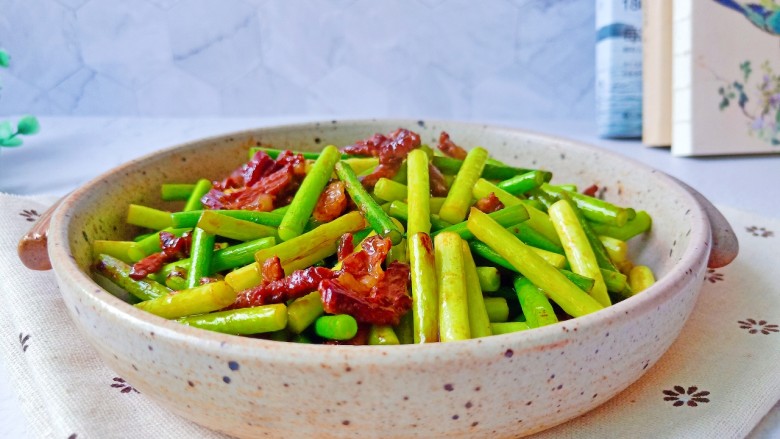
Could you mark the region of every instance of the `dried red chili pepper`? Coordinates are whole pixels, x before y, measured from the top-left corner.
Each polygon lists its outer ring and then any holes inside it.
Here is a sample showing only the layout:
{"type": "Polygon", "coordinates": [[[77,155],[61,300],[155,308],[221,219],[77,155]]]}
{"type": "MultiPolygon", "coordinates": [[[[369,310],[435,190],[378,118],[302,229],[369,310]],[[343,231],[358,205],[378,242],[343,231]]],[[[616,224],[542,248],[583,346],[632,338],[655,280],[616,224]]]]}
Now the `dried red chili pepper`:
{"type": "Polygon", "coordinates": [[[305,175],[305,161],[301,154],[296,155],[288,151],[281,153],[274,162],[264,151],[258,151],[251,160],[234,171],[225,180],[213,182],[213,188],[200,200],[207,209],[235,209],[268,211],[290,201],[290,196],[296,189],[305,175]]]}
{"type": "Polygon", "coordinates": [[[305,177],[306,173],[306,161],[301,154],[294,154],[292,151],[286,150],[277,156],[276,163],[276,168],[284,166],[290,165],[293,171],[293,174],[298,177],[305,177]]]}
{"type": "Polygon", "coordinates": [[[320,222],[329,222],[341,216],[347,207],[347,198],[345,190],[345,183],[341,181],[336,181],[328,184],[320,196],[315,206],[313,213],[313,217],[320,222]]]}
{"type": "Polygon", "coordinates": [[[450,138],[449,134],[443,131],[442,131],[439,138],[438,149],[442,151],[447,156],[461,160],[465,159],[467,155],[467,151],[453,142],[450,138]]]}
{"type": "Polygon", "coordinates": [[[388,141],[380,146],[379,153],[380,163],[386,163],[386,160],[391,158],[397,160],[401,160],[405,159],[409,152],[414,149],[419,148],[421,144],[420,136],[418,134],[406,129],[399,128],[388,136],[388,141]]]}
{"type": "Polygon", "coordinates": [[[440,197],[445,197],[448,193],[448,189],[446,181],[443,174],[437,167],[430,163],[429,164],[429,180],[430,192],[431,196],[440,197]]]}
{"type": "Polygon", "coordinates": [[[169,261],[170,257],[163,252],[159,252],[150,255],[133,264],[131,271],[129,275],[133,280],[140,280],[146,277],[150,274],[155,273],[161,270],[164,264],[165,264],[169,261]]]}
{"type": "Polygon", "coordinates": [[[377,133],[367,139],[359,140],[352,145],[346,146],[342,148],[342,152],[353,155],[370,156],[378,157],[381,145],[388,141],[388,139],[384,134],[377,133]]]}
{"type": "Polygon", "coordinates": [[[235,189],[231,189],[221,192],[213,189],[202,198],[202,202],[206,207],[214,209],[259,210],[263,211],[272,210],[274,197],[273,196],[277,194],[287,187],[293,180],[293,174],[292,165],[286,165],[281,168],[267,175],[256,182],[253,185],[235,189]]]}
{"type": "Polygon", "coordinates": [[[596,184],[592,184],[592,185],[588,187],[582,191],[583,194],[588,196],[595,197],[599,189],[599,188],[596,184]]]}
{"type": "Polygon", "coordinates": [[[184,233],[180,238],[169,232],[163,231],[159,233],[159,239],[161,247],[161,251],[147,256],[134,264],[133,265],[129,276],[136,281],[144,278],[153,273],[159,272],[166,263],[189,257],[192,237],[190,233],[184,233]]]}
{"type": "Polygon", "coordinates": [[[270,282],[279,280],[285,277],[284,272],[279,256],[274,255],[274,256],[265,260],[262,266],[261,270],[264,282],[270,282]]]}
{"type": "Polygon", "coordinates": [[[391,179],[396,175],[400,168],[402,161],[393,160],[387,163],[381,163],[376,167],[372,173],[364,177],[360,182],[368,189],[373,188],[380,178],[386,178],[391,179]]]}
{"type": "Polygon", "coordinates": [[[342,261],[342,268],[340,274],[347,271],[355,280],[366,288],[371,288],[380,280],[383,272],[381,265],[385,259],[392,245],[390,240],[377,235],[364,239],[361,251],[355,252],[345,257],[342,261]]]}
{"type": "Polygon", "coordinates": [[[404,314],[411,308],[412,300],[408,293],[407,287],[410,270],[408,265],[395,261],[388,266],[379,282],[369,290],[361,289],[353,282],[349,280],[352,276],[348,273],[344,273],[336,279],[328,279],[321,282],[319,287],[325,311],[334,314],[351,314],[358,322],[382,325],[397,325],[404,314]]]}
{"type": "Polygon", "coordinates": [[[334,275],[333,271],[324,267],[310,267],[303,270],[297,270],[288,276],[242,291],[238,294],[236,301],[227,309],[233,309],[250,307],[283,302],[303,296],[318,289],[321,281],[331,279],[334,275]]]}
{"type": "Polygon", "coordinates": [[[381,134],[375,134],[369,138],[357,141],[355,144],[342,148],[342,152],[349,154],[379,157],[379,164],[372,174],[365,176],[362,182],[365,187],[372,187],[381,178],[392,178],[398,171],[402,162],[411,150],[419,148],[421,144],[420,137],[417,133],[401,128],[386,136],[381,134]]]}
{"type": "Polygon", "coordinates": [[[263,151],[258,151],[248,162],[242,165],[231,173],[230,176],[221,181],[217,181],[213,182],[213,188],[219,191],[250,186],[256,182],[270,170],[275,166],[274,160],[263,151]]]}
{"type": "Polygon", "coordinates": [[[184,258],[189,257],[192,238],[191,233],[187,232],[183,233],[179,238],[170,232],[162,231],[159,234],[159,238],[162,250],[166,255],[175,256],[178,258],[184,258]]]}
{"type": "MultiPolygon", "coordinates": [[[[381,267],[392,245],[390,240],[377,236],[371,236],[364,241],[361,250],[343,257],[341,270],[335,272],[336,278],[323,280],[318,288],[321,294],[324,310],[334,314],[350,314],[359,322],[377,324],[397,324],[400,317],[410,309],[412,301],[408,293],[409,266],[399,262],[393,262],[384,271],[381,267]]],[[[351,240],[351,236],[343,240],[351,240]]]]}
{"type": "Polygon", "coordinates": [[[392,245],[391,239],[376,235],[366,239],[361,246],[363,251],[368,255],[367,275],[375,276],[377,273],[381,273],[381,265],[384,261],[392,245]]]}
{"type": "Polygon", "coordinates": [[[337,248],[337,255],[338,261],[342,261],[354,252],[354,238],[352,233],[346,233],[340,237],[337,248]]]}
{"type": "Polygon", "coordinates": [[[486,213],[490,213],[495,212],[504,208],[504,205],[492,191],[488,196],[482,198],[476,202],[475,207],[481,211],[486,213]]]}

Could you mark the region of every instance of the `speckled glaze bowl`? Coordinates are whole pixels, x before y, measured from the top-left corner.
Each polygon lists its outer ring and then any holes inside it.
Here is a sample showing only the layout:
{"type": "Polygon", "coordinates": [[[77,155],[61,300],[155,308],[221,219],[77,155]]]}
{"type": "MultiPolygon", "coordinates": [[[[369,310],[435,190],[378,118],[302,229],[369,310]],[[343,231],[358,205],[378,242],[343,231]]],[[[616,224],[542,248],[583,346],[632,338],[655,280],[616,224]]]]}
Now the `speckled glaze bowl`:
{"type": "Polygon", "coordinates": [[[470,437],[517,437],[549,428],[593,409],[633,383],[652,367],[679,334],[696,301],[712,246],[710,220],[699,202],[679,184],[663,174],[619,156],[569,141],[510,129],[453,122],[387,120],[314,123],[252,130],[192,142],[133,161],[97,178],[69,196],[55,212],[49,231],[49,253],[69,314],[109,366],[140,390],[174,413],[215,430],[241,437],[470,437]],[[134,233],[123,221],[128,203],[162,206],[158,191],[162,182],[193,182],[200,177],[217,179],[245,161],[247,144],[256,142],[281,148],[316,151],[327,144],[344,145],[378,132],[385,133],[404,126],[420,133],[424,142],[434,144],[443,129],[461,146],[485,146],[496,157],[513,165],[552,169],[555,182],[575,183],[583,187],[595,183],[605,188],[607,200],[649,211],[654,219],[652,233],[632,241],[632,258],[654,268],[659,282],[640,294],[597,313],[529,331],[447,344],[360,347],[305,345],[230,336],[187,327],[138,310],[100,288],[88,275],[91,259],[90,243],[97,239],[122,239],[134,233]]]}

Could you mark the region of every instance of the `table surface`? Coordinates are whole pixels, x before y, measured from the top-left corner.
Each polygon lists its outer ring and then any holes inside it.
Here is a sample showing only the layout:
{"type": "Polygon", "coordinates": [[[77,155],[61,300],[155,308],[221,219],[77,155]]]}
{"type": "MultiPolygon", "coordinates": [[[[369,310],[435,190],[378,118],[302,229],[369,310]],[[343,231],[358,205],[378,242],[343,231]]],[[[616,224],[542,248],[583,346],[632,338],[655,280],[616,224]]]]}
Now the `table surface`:
{"type": "MultiPolygon", "coordinates": [[[[42,129],[36,136],[25,139],[25,145],[19,148],[4,148],[0,153],[0,192],[24,195],[54,194],[63,195],[98,175],[126,161],[169,146],[206,136],[249,128],[310,120],[315,118],[199,118],[177,119],[125,118],[40,117],[42,129]]],[[[684,181],[715,203],[725,205],[770,217],[780,218],[780,196],[775,192],[780,186],[780,155],[684,158],[671,156],[668,148],[649,148],[634,140],[610,140],[597,138],[595,125],[589,121],[513,121],[500,120],[496,121],[481,121],[574,139],[620,154],[668,173],[684,181]]],[[[25,418],[22,414],[5,365],[0,360],[0,438],[28,438],[25,418]]],[[[780,438],[780,406],[776,406],[749,436],[753,439],[780,438]]],[[[327,116],[319,119],[331,120],[327,116]]]]}

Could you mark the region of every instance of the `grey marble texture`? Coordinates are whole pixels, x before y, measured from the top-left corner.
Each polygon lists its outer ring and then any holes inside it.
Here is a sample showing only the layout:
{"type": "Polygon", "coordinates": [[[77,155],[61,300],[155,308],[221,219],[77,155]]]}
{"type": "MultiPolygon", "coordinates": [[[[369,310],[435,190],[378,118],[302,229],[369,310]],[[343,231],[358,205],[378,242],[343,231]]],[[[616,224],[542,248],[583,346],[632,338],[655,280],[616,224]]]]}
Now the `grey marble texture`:
{"type": "Polygon", "coordinates": [[[12,55],[10,69],[0,69],[0,115],[28,113],[43,115],[181,117],[208,116],[270,116],[331,114],[335,117],[399,116],[465,119],[592,118],[594,113],[594,2],[590,0],[378,0],[287,0],[0,0],[0,46],[12,55]]]}

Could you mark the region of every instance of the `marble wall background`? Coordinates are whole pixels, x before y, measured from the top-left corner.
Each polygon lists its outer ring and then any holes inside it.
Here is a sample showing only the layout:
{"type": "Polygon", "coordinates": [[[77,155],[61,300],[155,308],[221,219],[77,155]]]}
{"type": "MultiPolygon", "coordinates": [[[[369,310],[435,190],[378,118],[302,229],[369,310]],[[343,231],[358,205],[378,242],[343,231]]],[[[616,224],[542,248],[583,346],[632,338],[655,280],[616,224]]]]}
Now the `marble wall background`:
{"type": "Polygon", "coordinates": [[[276,115],[397,116],[469,119],[591,118],[594,113],[594,1],[590,0],[320,0],[0,0],[0,45],[11,54],[11,68],[0,71],[0,114],[163,116],[272,116],[276,115]]]}

